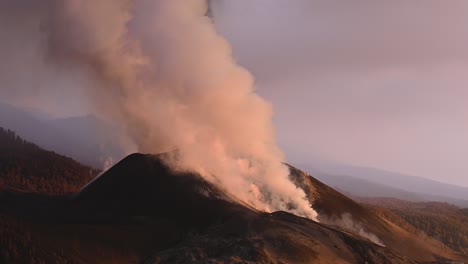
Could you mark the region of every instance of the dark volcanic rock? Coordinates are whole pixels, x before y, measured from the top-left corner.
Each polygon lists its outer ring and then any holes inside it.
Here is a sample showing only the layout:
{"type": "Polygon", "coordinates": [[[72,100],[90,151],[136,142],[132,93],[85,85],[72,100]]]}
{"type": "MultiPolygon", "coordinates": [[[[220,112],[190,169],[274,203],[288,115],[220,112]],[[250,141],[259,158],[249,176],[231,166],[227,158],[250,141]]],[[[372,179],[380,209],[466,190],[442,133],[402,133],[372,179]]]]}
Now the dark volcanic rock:
{"type": "Polygon", "coordinates": [[[178,222],[193,226],[205,226],[217,221],[221,221],[233,213],[239,211],[246,213],[251,210],[229,201],[229,199],[221,190],[210,184],[197,174],[189,173],[175,173],[163,163],[160,156],[137,154],[131,154],[85,187],[76,197],[75,206],[79,208],[81,214],[94,216],[99,215],[103,217],[123,217],[146,216],[163,217],[178,222]]]}

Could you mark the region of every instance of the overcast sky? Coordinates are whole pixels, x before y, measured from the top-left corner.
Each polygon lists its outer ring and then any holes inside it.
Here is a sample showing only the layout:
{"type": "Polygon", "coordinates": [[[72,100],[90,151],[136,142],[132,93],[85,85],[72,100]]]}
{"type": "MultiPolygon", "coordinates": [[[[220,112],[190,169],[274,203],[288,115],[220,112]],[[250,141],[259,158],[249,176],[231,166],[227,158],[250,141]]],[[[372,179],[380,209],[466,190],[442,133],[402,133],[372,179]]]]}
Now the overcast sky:
{"type": "Polygon", "coordinates": [[[317,158],[355,165],[368,166],[416,175],[456,184],[468,186],[468,1],[460,0],[443,1],[437,0],[416,1],[398,0],[385,1],[359,0],[354,1],[314,0],[275,1],[269,0],[215,0],[213,4],[213,12],[218,29],[231,42],[236,59],[254,74],[260,94],[273,102],[278,138],[290,161],[301,163],[317,158]]]}

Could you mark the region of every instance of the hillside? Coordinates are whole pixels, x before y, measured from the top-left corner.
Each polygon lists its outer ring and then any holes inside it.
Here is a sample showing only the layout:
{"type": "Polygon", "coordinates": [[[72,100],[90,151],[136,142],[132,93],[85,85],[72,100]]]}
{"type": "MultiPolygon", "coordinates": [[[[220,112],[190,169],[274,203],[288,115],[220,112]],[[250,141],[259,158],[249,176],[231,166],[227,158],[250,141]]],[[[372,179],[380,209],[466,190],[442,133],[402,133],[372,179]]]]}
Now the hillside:
{"type": "Polygon", "coordinates": [[[31,193],[56,194],[72,193],[77,191],[98,174],[97,170],[80,164],[70,158],[48,151],[42,149],[36,145],[26,141],[19,137],[12,131],[0,128],[0,192],[4,191],[31,193]]]}
{"type": "MultiPolygon", "coordinates": [[[[313,203],[314,207],[319,212],[319,220],[324,223],[337,227],[342,228],[361,235],[370,239],[374,239],[395,251],[406,255],[418,261],[427,261],[427,255],[444,255],[449,258],[456,258],[457,253],[454,254],[441,242],[429,237],[422,237],[401,227],[410,224],[406,221],[396,224],[377,214],[373,211],[349,198],[304,172],[291,166],[291,174],[296,181],[297,185],[302,187],[306,192],[313,203]]],[[[462,254],[461,259],[467,260],[466,254],[462,254]]]]}
{"type": "Polygon", "coordinates": [[[434,202],[412,202],[391,198],[357,198],[357,200],[364,204],[372,210],[392,222],[399,224],[403,220],[408,223],[407,230],[414,233],[422,231],[428,236],[443,243],[457,252],[464,254],[468,254],[468,216],[466,213],[466,209],[462,209],[446,203],[434,202]]]}

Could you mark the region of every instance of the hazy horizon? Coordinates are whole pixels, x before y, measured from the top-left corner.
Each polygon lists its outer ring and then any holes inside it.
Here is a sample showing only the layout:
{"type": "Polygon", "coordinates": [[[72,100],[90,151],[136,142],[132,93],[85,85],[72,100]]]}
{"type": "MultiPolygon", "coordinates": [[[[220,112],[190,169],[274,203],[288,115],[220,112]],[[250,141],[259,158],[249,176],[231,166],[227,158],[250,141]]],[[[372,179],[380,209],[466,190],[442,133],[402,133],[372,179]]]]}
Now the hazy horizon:
{"type": "MultiPolygon", "coordinates": [[[[10,129],[21,128],[15,132],[29,140],[47,149],[57,151],[61,154],[73,156],[79,160],[84,159],[83,163],[100,168],[102,164],[106,169],[109,165],[106,160],[101,159],[110,157],[113,163],[117,162],[126,155],[123,149],[119,149],[117,145],[105,150],[109,152],[109,157],[100,157],[94,162],[90,161],[92,157],[83,158],[87,154],[82,152],[67,153],[66,148],[56,149],[57,137],[64,128],[62,122],[68,123],[76,121],[75,128],[81,124],[86,124],[86,120],[90,118],[93,120],[97,118],[91,114],[87,115],[78,115],[58,117],[36,109],[20,108],[16,109],[22,110],[29,114],[40,122],[44,122],[44,125],[53,125],[58,130],[52,142],[52,138],[40,137],[41,131],[41,127],[35,127],[34,135],[21,133],[21,131],[28,130],[28,125],[20,120],[17,122],[10,122],[10,125],[4,128],[10,129]]],[[[355,177],[354,169],[367,169],[399,174],[405,176],[414,177],[418,177],[436,181],[441,183],[450,184],[462,187],[468,187],[467,185],[452,183],[436,179],[431,179],[422,175],[414,175],[395,170],[387,170],[383,168],[355,165],[342,161],[327,160],[317,156],[311,157],[307,161],[302,161],[296,157],[289,157],[287,154],[286,161],[306,171],[310,168],[329,174],[355,177]],[[347,168],[350,171],[346,172],[347,168]]],[[[71,136],[80,141],[84,139],[77,137],[76,134],[71,136]]],[[[13,106],[0,100],[0,105],[6,105],[13,106]]],[[[97,122],[99,130],[106,124],[101,124],[97,122]]],[[[98,137],[96,137],[96,141],[102,140],[102,134],[98,137]]],[[[82,127],[82,129],[94,129],[91,127],[82,127]]],[[[67,138],[60,138],[60,142],[62,142],[67,138]]],[[[283,148],[288,155],[287,147],[283,148]]],[[[96,154],[93,149],[90,153],[96,154]]],[[[88,138],[90,132],[86,132],[88,138]]],[[[108,137],[107,140],[114,140],[108,137]]],[[[93,142],[87,142],[88,145],[93,142]]],[[[1,123],[0,127],[5,124],[1,123]]],[[[73,147],[77,147],[75,143],[73,147]]],[[[32,121],[28,119],[28,122],[32,121]]],[[[106,144],[110,144],[108,141],[106,144]]]]}

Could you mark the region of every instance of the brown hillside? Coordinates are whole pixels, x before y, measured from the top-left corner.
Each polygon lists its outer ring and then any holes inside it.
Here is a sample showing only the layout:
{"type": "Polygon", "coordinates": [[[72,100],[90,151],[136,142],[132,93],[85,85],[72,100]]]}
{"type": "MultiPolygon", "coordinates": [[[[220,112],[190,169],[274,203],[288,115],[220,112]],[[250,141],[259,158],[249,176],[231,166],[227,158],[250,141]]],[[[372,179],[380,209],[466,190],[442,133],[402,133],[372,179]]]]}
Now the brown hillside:
{"type": "Polygon", "coordinates": [[[0,128],[0,191],[52,194],[60,194],[76,192],[100,172],[92,168],[82,165],[70,158],[48,151],[42,149],[36,145],[22,139],[12,131],[0,128]]]}
{"type": "Polygon", "coordinates": [[[436,239],[430,238],[409,231],[402,227],[410,225],[406,219],[398,225],[379,215],[312,177],[308,174],[296,168],[290,166],[291,174],[291,179],[304,189],[314,207],[319,212],[319,220],[323,223],[348,230],[357,233],[362,230],[360,233],[365,237],[375,235],[385,246],[410,258],[415,260],[424,262],[437,260],[441,257],[466,261],[468,260],[467,256],[461,256],[436,239]]]}
{"type": "Polygon", "coordinates": [[[461,209],[451,204],[438,202],[410,202],[392,198],[356,198],[372,210],[381,212],[383,216],[393,222],[395,222],[396,217],[388,217],[392,214],[402,219],[408,223],[413,233],[422,232],[427,236],[441,242],[457,252],[461,254],[468,255],[468,215],[465,214],[465,209],[461,209]]]}

